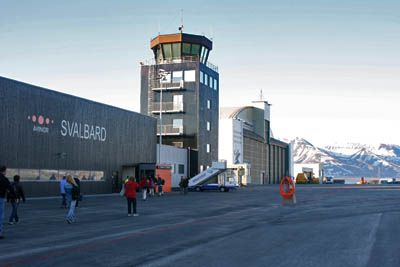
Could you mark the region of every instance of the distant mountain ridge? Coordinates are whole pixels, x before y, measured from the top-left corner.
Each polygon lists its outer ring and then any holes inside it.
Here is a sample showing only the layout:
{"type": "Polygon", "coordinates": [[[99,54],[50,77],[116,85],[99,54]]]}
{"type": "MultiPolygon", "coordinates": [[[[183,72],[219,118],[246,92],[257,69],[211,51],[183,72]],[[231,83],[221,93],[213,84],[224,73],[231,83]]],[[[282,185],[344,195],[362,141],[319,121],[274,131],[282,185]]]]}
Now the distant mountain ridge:
{"type": "Polygon", "coordinates": [[[293,149],[293,157],[294,163],[324,163],[325,176],[344,177],[400,177],[400,146],[391,144],[381,144],[377,147],[355,143],[351,143],[344,145],[333,145],[322,148],[317,147],[308,141],[302,138],[297,138],[291,141],[293,149]]]}

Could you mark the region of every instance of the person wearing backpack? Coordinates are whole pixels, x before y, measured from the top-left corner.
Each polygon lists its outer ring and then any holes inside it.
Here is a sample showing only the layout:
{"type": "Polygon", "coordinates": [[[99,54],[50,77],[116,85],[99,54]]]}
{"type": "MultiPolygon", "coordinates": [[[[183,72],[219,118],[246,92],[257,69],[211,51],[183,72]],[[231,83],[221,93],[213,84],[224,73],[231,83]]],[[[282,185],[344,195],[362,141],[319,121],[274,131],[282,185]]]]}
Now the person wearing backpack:
{"type": "Polygon", "coordinates": [[[9,219],[9,223],[8,224],[12,225],[19,222],[19,219],[17,211],[18,211],[18,207],[21,201],[21,199],[24,204],[25,202],[25,196],[23,188],[19,181],[20,181],[20,176],[16,174],[13,178],[13,183],[11,183],[9,192],[7,196],[7,201],[8,203],[9,201],[12,206],[12,211],[9,219]]]}
{"type": "Polygon", "coordinates": [[[80,194],[80,190],[79,187],[72,176],[68,174],[67,178],[67,182],[65,185],[65,190],[69,209],[66,218],[67,223],[71,224],[71,223],[75,222],[75,213],[76,203],[79,199],[80,194]]]}
{"type": "Polygon", "coordinates": [[[4,217],[5,201],[6,194],[10,187],[10,183],[8,179],[5,177],[7,168],[5,167],[7,166],[1,166],[0,169],[0,239],[2,239],[4,238],[3,233],[3,221],[4,217]]]}

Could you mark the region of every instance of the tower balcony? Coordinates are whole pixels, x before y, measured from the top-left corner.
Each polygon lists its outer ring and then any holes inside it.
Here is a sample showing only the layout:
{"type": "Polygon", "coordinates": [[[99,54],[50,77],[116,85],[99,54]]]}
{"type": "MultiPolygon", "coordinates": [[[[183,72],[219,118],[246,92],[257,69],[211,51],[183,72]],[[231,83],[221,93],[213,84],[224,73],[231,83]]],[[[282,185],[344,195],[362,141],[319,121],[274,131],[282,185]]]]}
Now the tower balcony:
{"type": "Polygon", "coordinates": [[[161,133],[164,136],[179,136],[184,134],[184,131],[183,126],[175,127],[172,125],[162,125],[162,127],[161,128],[159,124],[157,127],[157,133],[158,137],[161,133]]]}
{"type": "Polygon", "coordinates": [[[162,103],[161,107],[159,102],[154,102],[153,105],[152,113],[155,114],[159,114],[161,110],[162,113],[183,113],[184,111],[184,107],[183,103],[171,102],[162,102],[161,105],[162,103]]]}
{"type": "Polygon", "coordinates": [[[176,91],[185,90],[185,82],[182,80],[179,82],[163,83],[157,82],[153,84],[152,89],[154,91],[176,91]]]}

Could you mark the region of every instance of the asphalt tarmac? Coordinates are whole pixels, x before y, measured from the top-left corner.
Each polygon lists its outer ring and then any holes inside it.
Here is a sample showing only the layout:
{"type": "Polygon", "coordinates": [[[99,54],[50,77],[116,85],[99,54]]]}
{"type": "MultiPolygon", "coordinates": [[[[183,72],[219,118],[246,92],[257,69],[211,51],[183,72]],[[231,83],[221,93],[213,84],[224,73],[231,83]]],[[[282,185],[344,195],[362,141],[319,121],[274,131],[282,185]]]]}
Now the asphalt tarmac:
{"type": "MultiPolygon", "coordinates": [[[[19,214],[21,221],[18,225],[5,225],[5,239],[0,240],[0,266],[192,266],[293,266],[297,267],[362,266],[400,266],[400,186],[389,186],[303,185],[296,188],[297,204],[283,203],[277,186],[266,186],[250,187],[227,193],[215,192],[191,192],[185,196],[175,192],[143,201],[138,199],[139,217],[127,217],[126,200],[117,195],[86,197],[77,210],[77,223],[70,225],[65,222],[65,210],[59,208],[60,199],[30,199],[20,207],[19,214]]],[[[6,209],[6,221],[10,211],[9,203],[6,209]]]]}

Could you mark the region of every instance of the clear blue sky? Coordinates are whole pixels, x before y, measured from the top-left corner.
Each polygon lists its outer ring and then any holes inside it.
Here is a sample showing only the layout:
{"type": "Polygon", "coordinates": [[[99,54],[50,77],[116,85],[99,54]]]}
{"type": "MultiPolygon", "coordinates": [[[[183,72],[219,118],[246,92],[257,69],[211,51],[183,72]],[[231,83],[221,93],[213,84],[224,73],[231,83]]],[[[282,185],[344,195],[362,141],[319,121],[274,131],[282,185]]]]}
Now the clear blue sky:
{"type": "Polygon", "coordinates": [[[0,0],[0,75],[128,109],[139,111],[140,81],[139,62],[153,57],[148,42],[159,33],[175,33],[180,23],[180,10],[183,8],[185,31],[213,38],[214,48],[209,60],[220,67],[220,106],[240,106],[258,98],[259,90],[263,89],[265,98],[272,103],[272,124],[274,136],[282,138],[303,137],[318,145],[344,141],[368,143],[386,142],[400,144],[399,108],[400,92],[400,0],[367,0],[239,1],[108,1],[104,0],[68,1],[38,0],[34,1],[0,0]]]}

